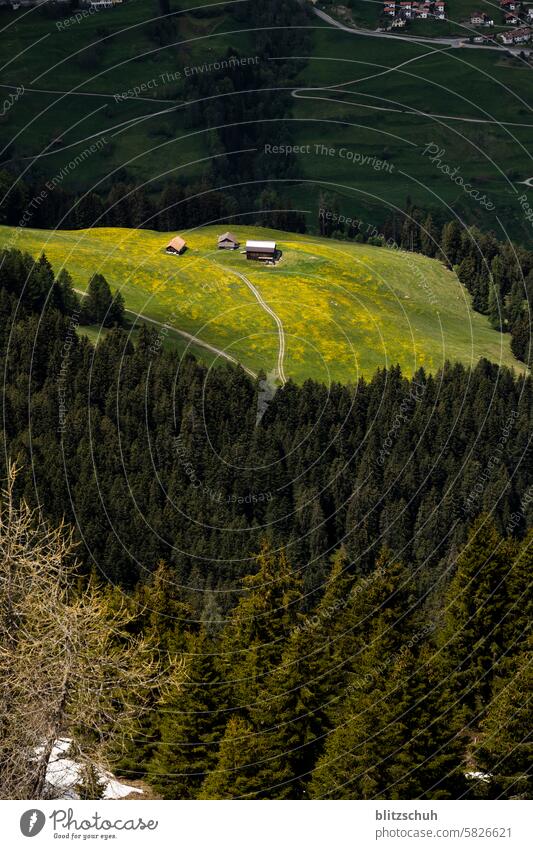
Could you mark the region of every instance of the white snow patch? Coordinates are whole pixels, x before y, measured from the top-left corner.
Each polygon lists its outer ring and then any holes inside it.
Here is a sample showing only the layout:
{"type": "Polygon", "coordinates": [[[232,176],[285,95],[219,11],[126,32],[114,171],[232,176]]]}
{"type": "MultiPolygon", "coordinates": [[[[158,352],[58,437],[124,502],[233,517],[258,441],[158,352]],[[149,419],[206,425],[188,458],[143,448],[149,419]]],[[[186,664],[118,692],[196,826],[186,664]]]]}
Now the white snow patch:
{"type": "MultiPolygon", "coordinates": [[[[67,800],[77,800],[79,796],[76,791],[76,786],[80,780],[82,772],[82,764],[69,757],[69,753],[72,742],[70,738],[59,738],[54,745],[47,769],[46,778],[47,783],[53,790],[55,797],[67,800]]],[[[140,788],[129,786],[120,782],[110,773],[102,768],[97,768],[98,775],[105,787],[103,794],[104,799],[113,800],[122,799],[133,793],[142,794],[143,792],[140,788]]]]}
{"type": "Polygon", "coordinates": [[[465,773],[465,777],[469,780],[480,780],[486,783],[489,783],[492,777],[492,775],[488,773],[484,773],[480,771],[472,771],[465,773]]]}

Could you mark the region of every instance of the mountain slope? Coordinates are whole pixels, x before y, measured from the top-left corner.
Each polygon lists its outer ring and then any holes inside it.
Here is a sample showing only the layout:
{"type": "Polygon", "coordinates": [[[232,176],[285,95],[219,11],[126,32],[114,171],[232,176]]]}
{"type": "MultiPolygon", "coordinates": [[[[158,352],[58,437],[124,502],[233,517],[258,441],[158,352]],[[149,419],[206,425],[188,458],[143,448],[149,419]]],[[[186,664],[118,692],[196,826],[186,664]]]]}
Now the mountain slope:
{"type": "Polygon", "coordinates": [[[248,227],[232,227],[243,244],[247,238],[275,239],[283,255],[275,268],[248,261],[241,252],[218,251],[216,238],[224,227],[208,227],[184,235],[189,249],[180,257],[165,254],[170,235],[153,231],[103,228],[83,231],[44,231],[1,227],[0,246],[17,247],[37,256],[44,250],[57,273],[62,266],[69,270],[78,289],[85,289],[91,273],[102,272],[112,287],[120,289],[130,310],[198,336],[202,340],[226,351],[255,372],[279,369],[281,333],[273,314],[279,318],[284,334],[283,368],[287,376],[301,382],[310,376],[328,384],[332,381],[351,382],[380,368],[399,363],[407,376],[421,367],[435,372],[447,359],[473,365],[481,357],[522,370],[509,350],[509,337],[492,330],[486,318],[472,311],[469,296],[454,274],[437,261],[397,250],[248,227]],[[251,288],[240,275],[245,274],[251,288]]]}

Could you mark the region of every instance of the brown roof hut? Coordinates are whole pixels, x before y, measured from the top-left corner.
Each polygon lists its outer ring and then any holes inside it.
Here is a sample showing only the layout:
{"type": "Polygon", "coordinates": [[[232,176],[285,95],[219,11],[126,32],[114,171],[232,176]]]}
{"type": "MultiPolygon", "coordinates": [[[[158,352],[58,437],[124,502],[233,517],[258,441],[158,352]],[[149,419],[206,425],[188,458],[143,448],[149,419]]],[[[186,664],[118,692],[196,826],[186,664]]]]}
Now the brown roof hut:
{"type": "Polygon", "coordinates": [[[236,250],[240,247],[240,243],[235,235],[228,231],[222,235],[218,237],[218,249],[232,250],[236,250]]]}
{"type": "Polygon", "coordinates": [[[180,255],[186,250],[186,243],[184,239],[180,236],[176,236],[169,242],[166,248],[166,252],[169,254],[173,254],[180,255]]]}

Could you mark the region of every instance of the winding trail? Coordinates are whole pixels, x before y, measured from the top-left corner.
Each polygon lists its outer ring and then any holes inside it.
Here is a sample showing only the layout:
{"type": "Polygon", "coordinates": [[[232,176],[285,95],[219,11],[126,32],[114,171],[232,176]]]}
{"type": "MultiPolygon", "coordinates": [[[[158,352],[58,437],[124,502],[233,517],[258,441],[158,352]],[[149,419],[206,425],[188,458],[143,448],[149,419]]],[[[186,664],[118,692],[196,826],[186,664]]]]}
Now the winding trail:
{"type": "MultiPolygon", "coordinates": [[[[125,309],[124,311],[129,315],[141,320],[163,328],[167,328],[186,339],[192,343],[213,353],[220,356],[236,365],[240,365],[246,373],[248,373],[252,378],[256,379],[258,375],[253,371],[244,365],[229,353],[201,339],[197,336],[167,323],[158,321],[131,310],[125,309]]],[[[84,290],[74,289],[75,292],[84,298],[87,294],[84,290]]]]}
{"type": "Polygon", "coordinates": [[[282,321],[270,306],[266,303],[258,289],[252,283],[243,273],[232,269],[232,272],[238,276],[246,285],[250,290],[260,305],[275,321],[278,329],[279,342],[278,359],[277,364],[278,374],[281,384],[284,386],[287,380],[284,370],[284,361],[286,346],[286,342],[284,328],[282,321]]]}
{"type": "MultiPolygon", "coordinates": [[[[357,102],[350,100],[335,100],[330,97],[319,97],[308,93],[313,92],[354,95],[354,92],[335,86],[325,86],[321,87],[299,88],[292,90],[291,95],[296,99],[332,102],[350,106],[358,106],[369,110],[407,115],[412,115],[419,118],[456,121],[466,123],[495,125],[505,127],[518,127],[532,129],[533,123],[510,122],[461,116],[457,116],[426,112],[407,108],[401,109],[390,107],[372,105],[367,102],[357,102]]],[[[346,83],[345,86],[353,83],[346,83]]]]}

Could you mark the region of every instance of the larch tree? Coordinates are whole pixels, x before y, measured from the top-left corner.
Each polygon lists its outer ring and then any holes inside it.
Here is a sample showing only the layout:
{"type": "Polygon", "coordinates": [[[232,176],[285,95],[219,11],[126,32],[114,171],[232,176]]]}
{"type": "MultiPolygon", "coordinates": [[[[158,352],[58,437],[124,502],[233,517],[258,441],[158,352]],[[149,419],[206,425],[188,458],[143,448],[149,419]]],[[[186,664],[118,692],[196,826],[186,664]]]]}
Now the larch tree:
{"type": "Polygon", "coordinates": [[[70,738],[76,751],[83,752],[86,763],[104,764],[108,753],[135,730],[137,721],[150,694],[181,675],[181,664],[173,658],[160,658],[153,644],[142,637],[132,637],[127,631],[132,617],[124,608],[110,603],[109,594],[99,589],[93,581],[81,590],[71,531],[65,526],[50,528],[23,502],[16,504],[14,493],[16,469],[10,466],[7,487],[0,504],[0,797],[11,799],[40,799],[52,792],[46,777],[57,739],[70,738]]]}

